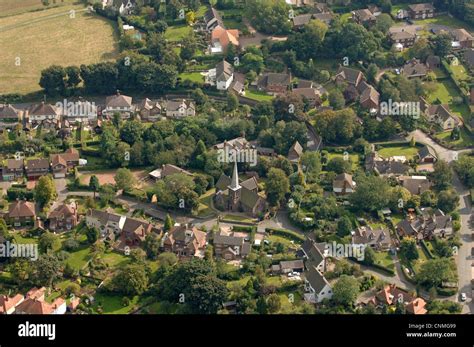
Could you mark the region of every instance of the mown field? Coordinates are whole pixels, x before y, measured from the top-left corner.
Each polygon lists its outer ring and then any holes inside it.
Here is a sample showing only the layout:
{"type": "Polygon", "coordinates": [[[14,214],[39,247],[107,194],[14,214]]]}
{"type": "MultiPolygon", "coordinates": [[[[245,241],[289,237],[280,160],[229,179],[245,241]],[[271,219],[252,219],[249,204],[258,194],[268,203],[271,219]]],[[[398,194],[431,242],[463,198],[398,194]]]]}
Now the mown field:
{"type": "Polygon", "coordinates": [[[0,45],[2,52],[0,56],[0,94],[33,92],[40,89],[38,84],[41,71],[51,65],[55,64],[64,66],[86,64],[115,59],[118,54],[118,39],[114,23],[87,12],[83,5],[66,5],[41,11],[24,13],[17,15],[0,18],[0,45]],[[73,16],[71,11],[75,11],[73,16]]]}
{"type": "Polygon", "coordinates": [[[45,6],[41,0],[0,0],[0,17],[3,17],[26,12],[34,11],[38,11],[60,6],[71,4],[80,3],[80,0],[52,0],[48,6],[45,6]]]}

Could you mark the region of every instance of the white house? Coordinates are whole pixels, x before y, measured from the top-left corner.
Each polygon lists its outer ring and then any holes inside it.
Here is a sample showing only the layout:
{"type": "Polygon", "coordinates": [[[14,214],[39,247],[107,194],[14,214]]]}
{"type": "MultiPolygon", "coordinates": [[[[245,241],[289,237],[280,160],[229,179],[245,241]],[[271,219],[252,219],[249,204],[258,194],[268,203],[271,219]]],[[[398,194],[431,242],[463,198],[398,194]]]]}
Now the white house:
{"type": "Polygon", "coordinates": [[[219,90],[227,90],[231,85],[233,81],[234,77],[234,71],[233,66],[229,63],[227,61],[223,60],[216,65],[216,88],[219,90]]]}
{"type": "Polygon", "coordinates": [[[27,111],[29,123],[39,123],[45,120],[53,120],[60,121],[60,112],[57,107],[50,104],[46,104],[45,102],[41,102],[41,103],[36,105],[32,105],[27,111]]]}
{"type": "Polygon", "coordinates": [[[86,216],[86,223],[89,228],[95,228],[99,230],[101,234],[101,237],[105,237],[108,233],[112,232],[117,235],[121,232],[125,223],[126,217],[119,215],[98,210],[90,209],[86,216]]]}
{"type": "Polygon", "coordinates": [[[308,270],[304,272],[305,280],[304,286],[305,292],[304,297],[305,301],[312,303],[319,303],[325,299],[331,299],[333,294],[332,288],[329,283],[321,273],[314,266],[310,266],[308,270]]]}

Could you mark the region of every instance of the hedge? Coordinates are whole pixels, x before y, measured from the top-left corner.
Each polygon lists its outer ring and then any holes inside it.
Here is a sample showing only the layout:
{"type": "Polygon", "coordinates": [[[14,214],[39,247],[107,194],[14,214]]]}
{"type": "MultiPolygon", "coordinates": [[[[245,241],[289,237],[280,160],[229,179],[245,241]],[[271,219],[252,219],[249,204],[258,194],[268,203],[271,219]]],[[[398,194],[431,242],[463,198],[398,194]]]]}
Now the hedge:
{"type": "Polygon", "coordinates": [[[436,257],[428,247],[425,241],[426,240],[421,240],[421,244],[423,248],[427,253],[431,259],[437,258],[436,257]]]}
{"type": "Polygon", "coordinates": [[[33,200],[34,196],[34,195],[33,191],[21,188],[9,188],[7,191],[7,197],[9,201],[17,200],[18,199],[22,200],[24,199],[29,200],[33,200]]]}
{"type": "Polygon", "coordinates": [[[306,238],[302,235],[296,232],[286,229],[269,228],[265,228],[265,231],[269,233],[270,234],[278,235],[298,242],[304,242],[306,238]]]}
{"type": "Polygon", "coordinates": [[[441,296],[452,296],[457,294],[458,290],[458,288],[436,288],[437,294],[441,296]]]}
{"type": "Polygon", "coordinates": [[[255,226],[245,226],[235,225],[237,226],[233,226],[233,231],[242,232],[246,232],[250,233],[257,230],[255,226]]]}

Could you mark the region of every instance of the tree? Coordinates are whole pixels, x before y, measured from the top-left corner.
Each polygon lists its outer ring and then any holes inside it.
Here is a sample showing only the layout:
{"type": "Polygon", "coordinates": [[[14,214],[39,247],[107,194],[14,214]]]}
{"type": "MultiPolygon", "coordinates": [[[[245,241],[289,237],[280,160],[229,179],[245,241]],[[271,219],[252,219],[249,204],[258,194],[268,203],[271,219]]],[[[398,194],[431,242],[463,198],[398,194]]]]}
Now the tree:
{"type": "Polygon", "coordinates": [[[91,228],[87,228],[86,231],[86,236],[89,243],[90,244],[94,244],[98,239],[100,235],[99,231],[97,228],[93,227],[91,228]]]}
{"type": "Polygon", "coordinates": [[[65,80],[66,76],[66,72],[64,68],[57,65],[53,65],[44,70],[42,70],[39,85],[44,89],[45,93],[52,96],[61,95],[63,94],[66,87],[66,82],[65,80]]]}
{"type": "Polygon", "coordinates": [[[328,96],[330,106],[334,108],[335,110],[339,110],[343,108],[345,105],[345,99],[343,93],[339,90],[337,89],[333,89],[333,90],[329,92],[329,98],[328,96]]]}
{"type": "Polygon", "coordinates": [[[144,267],[140,265],[127,265],[119,270],[112,280],[113,288],[116,291],[130,296],[137,295],[141,295],[147,288],[149,279],[144,267]]]}
{"type": "Polygon", "coordinates": [[[270,168],[267,176],[268,178],[266,186],[266,191],[269,203],[273,206],[278,206],[288,192],[290,188],[289,184],[289,180],[284,171],[280,169],[276,168],[270,168]]]}
{"type": "Polygon", "coordinates": [[[145,129],[142,122],[137,120],[130,120],[132,121],[127,121],[120,130],[120,137],[122,140],[130,145],[132,145],[142,139],[145,129]]]}
{"type": "Polygon", "coordinates": [[[352,306],[356,299],[359,293],[359,282],[352,276],[345,275],[341,275],[338,281],[334,284],[333,291],[333,300],[338,304],[346,306],[352,306]]]}
{"type": "Polygon", "coordinates": [[[56,235],[52,233],[47,231],[41,235],[38,242],[38,247],[39,249],[42,253],[46,253],[52,250],[53,250],[59,246],[59,241],[56,235]]]}
{"type": "Polygon", "coordinates": [[[435,259],[430,259],[422,263],[416,277],[417,282],[427,288],[436,287],[434,288],[440,287],[443,282],[457,282],[457,276],[456,265],[452,259],[444,258],[437,258],[435,259]]]}
{"type": "Polygon", "coordinates": [[[410,238],[405,238],[401,241],[400,246],[400,250],[401,254],[409,260],[413,261],[419,258],[419,255],[416,243],[416,241],[410,238]]]}
{"type": "Polygon", "coordinates": [[[434,53],[442,58],[446,56],[449,52],[451,48],[451,45],[452,39],[449,33],[439,33],[441,34],[435,36],[432,41],[434,53]]]}
{"type": "Polygon", "coordinates": [[[450,190],[445,190],[441,191],[438,195],[437,207],[441,209],[446,213],[448,213],[454,211],[457,207],[459,203],[459,196],[455,190],[453,189],[448,189],[450,190]]]}
{"type": "Polygon", "coordinates": [[[149,259],[156,259],[159,253],[159,250],[161,246],[161,243],[159,239],[155,233],[151,233],[146,236],[144,241],[143,248],[145,250],[146,254],[149,259]]]}
{"type": "Polygon", "coordinates": [[[236,95],[232,92],[228,92],[227,95],[227,110],[232,112],[236,110],[237,109],[239,105],[239,101],[236,95]]]}
{"type": "Polygon", "coordinates": [[[326,170],[329,171],[336,172],[334,173],[339,174],[351,172],[352,168],[352,162],[342,157],[334,157],[334,158],[330,160],[326,166],[326,170]]]}
{"type": "Polygon", "coordinates": [[[121,169],[118,169],[114,178],[118,189],[122,189],[124,192],[128,192],[132,190],[136,183],[136,179],[132,172],[128,169],[124,168],[119,168],[121,169]]]}
{"type": "Polygon", "coordinates": [[[267,302],[267,306],[268,312],[273,314],[279,312],[281,308],[281,301],[280,297],[276,294],[270,294],[268,297],[267,302]]]}
{"type": "Polygon", "coordinates": [[[338,236],[343,237],[349,235],[352,230],[352,222],[349,217],[345,216],[344,216],[340,218],[339,219],[337,223],[337,232],[338,236]]]}
{"type": "Polygon", "coordinates": [[[111,201],[112,201],[116,194],[116,192],[114,186],[111,184],[104,184],[106,185],[102,185],[99,190],[101,202],[106,205],[107,204],[111,201]]]}
{"type": "Polygon", "coordinates": [[[367,265],[372,265],[376,263],[376,254],[372,247],[366,247],[364,251],[364,263],[369,264],[367,265]]]}
{"type": "Polygon", "coordinates": [[[96,175],[92,175],[90,178],[89,183],[89,187],[94,193],[94,200],[96,196],[96,193],[99,189],[100,188],[100,184],[99,180],[96,175]]]}
{"type": "Polygon", "coordinates": [[[376,24],[376,29],[377,29],[383,33],[386,34],[391,26],[393,25],[393,21],[390,15],[386,13],[383,13],[377,17],[376,24]]]}
{"type": "Polygon", "coordinates": [[[158,262],[160,265],[161,266],[167,267],[175,265],[178,261],[178,257],[173,253],[169,252],[162,252],[158,257],[158,262]]]}
{"type": "Polygon", "coordinates": [[[353,206],[359,209],[369,211],[377,211],[387,206],[389,195],[389,185],[383,178],[376,176],[358,176],[357,186],[354,193],[352,193],[349,199],[353,206]]]}
{"type": "Polygon", "coordinates": [[[377,75],[379,71],[378,66],[375,64],[372,63],[368,65],[366,76],[367,74],[367,80],[372,83],[374,83],[376,80],[377,75]]]}
{"type": "Polygon", "coordinates": [[[201,276],[198,276],[191,281],[191,290],[189,294],[187,303],[188,303],[194,313],[201,314],[216,314],[221,307],[223,302],[227,301],[228,294],[228,290],[224,281],[221,280],[212,275],[205,275],[201,276]]]}
{"type": "Polygon", "coordinates": [[[163,229],[165,232],[170,230],[174,225],[174,221],[173,220],[169,214],[167,214],[165,220],[164,227],[163,229]]]}
{"type": "Polygon", "coordinates": [[[52,287],[53,283],[58,279],[61,278],[62,267],[63,268],[62,264],[59,260],[56,255],[52,254],[45,254],[40,256],[33,266],[33,282],[38,285],[52,287]]]}
{"type": "Polygon", "coordinates": [[[319,179],[319,175],[322,169],[321,160],[319,152],[307,151],[302,154],[300,162],[302,167],[308,183],[316,183],[319,179]]]}
{"type": "Polygon", "coordinates": [[[291,31],[291,26],[288,20],[288,15],[290,7],[283,1],[265,0],[247,0],[245,8],[245,17],[249,19],[253,26],[259,31],[269,34],[286,34],[291,31]]]}
{"type": "Polygon", "coordinates": [[[52,201],[56,199],[57,195],[56,187],[52,178],[50,175],[46,175],[39,178],[38,182],[35,188],[35,194],[34,192],[36,202],[40,204],[43,207],[47,205],[52,201]]]}
{"type": "Polygon", "coordinates": [[[431,178],[434,183],[435,188],[439,190],[444,190],[448,188],[451,184],[453,177],[451,169],[449,165],[446,161],[442,160],[438,160],[434,165],[434,171],[431,175],[431,178]]]}

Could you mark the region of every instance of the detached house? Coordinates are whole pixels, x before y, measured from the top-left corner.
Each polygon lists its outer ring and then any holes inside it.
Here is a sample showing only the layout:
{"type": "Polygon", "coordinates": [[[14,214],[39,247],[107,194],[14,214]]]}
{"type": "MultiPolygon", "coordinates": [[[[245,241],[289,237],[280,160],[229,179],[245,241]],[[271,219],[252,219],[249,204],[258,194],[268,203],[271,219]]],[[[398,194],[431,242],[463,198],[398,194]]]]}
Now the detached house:
{"type": "Polygon", "coordinates": [[[65,314],[67,309],[66,300],[60,297],[56,298],[52,303],[46,302],[45,296],[46,288],[42,287],[43,288],[34,288],[29,291],[26,295],[25,300],[15,307],[15,314],[33,314],[37,315],[46,314],[65,314]]]}
{"type": "Polygon", "coordinates": [[[194,257],[203,258],[205,249],[207,242],[207,237],[206,233],[194,227],[189,227],[186,225],[180,225],[172,228],[169,232],[165,233],[162,244],[163,249],[167,252],[175,253],[179,258],[190,258],[194,257]]]}
{"type": "Polygon", "coordinates": [[[425,191],[431,189],[432,184],[430,180],[425,176],[400,176],[398,179],[400,184],[405,188],[412,194],[416,195],[420,195],[425,191]]]}
{"type": "Polygon", "coordinates": [[[132,14],[133,10],[136,6],[136,0],[103,0],[103,7],[109,7],[111,8],[119,14],[123,16],[126,16],[132,14]]]}
{"type": "Polygon", "coordinates": [[[430,146],[424,146],[418,151],[417,156],[418,162],[424,164],[429,163],[433,163],[437,161],[437,155],[433,148],[430,146]]]}
{"type": "Polygon", "coordinates": [[[473,48],[474,38],[466,29],[462,28],[463,29],[453,29],[451,32],[454,41],[453,44],[454,46],[462,48],[473,48]]]}
{"type": "Polygon", "coordinates": [[[147,98],[145,98],[138,106],[138,110],[141,120],[146,121],[153,122],[158,120],[162,118],[162,115],[163,109],[160,103],[155,101],[155,102],[147,98]]]}
{"type": "Polygon", "coordinates": [[[5,181],[13,181],[23,177],[24,173],[24,161],[22,160],[8,159],[4,162],[4,165],[2,169],[2,179],[5,181]]]}
{"type": "Polygon", "coordinates": [[[443,211],[436,209],[427,208],[422,210],[422,214],[419,216],[412,219],[407,218],[401,221],[397,224],[396,229],[400,237],[413,237],[417,240],[428,239],[430,240],[434,237],[446,238],[453,235],[453,228],[452,217],[449,215],[445,215],[443,211]]]}
{"type": "Polygon", "coordinates": [[[368,25],[372,25],[376,23],[377,17],[380,13],[380,11],[375,7],[371,9],[363,9],[352,11],[352,19],[355,23],[364,25],[364,24],[368,25]]]}
{"type": "Polygon", "coordinates": [[[298,141],[296,141],[289,150],[288,156],[288,160],[293,163],[298,163],[303,153],[303,148],[298,141]]]}
{"type": "Polygon", "coordinates": [[[0,105],[0,129],[13,129],[18,125],[20,118],[19,111],[9,104],[5,105],[0,105]]]}
{"type": "Polygon", "coordinates": [[[90,228],[95,228],[99,230],[102,238],[105,238],[111,235],[119,235],[121,232],[126,219],[126,217],[109,212],[92,209],[87,212],[86,217],[86,225],[90,228]]]}
{"type": "Polygon", "coordinates": [[[120,236],[120,243],[119,248],[132,247],[137,247],[141,246],[147,235],[154,232],[161,235],[161,231],[151,224],[145,221],[135,219],[127,217],[124,222],[120,236]]]}
{"type": "Polygon", "coordinates": [[[8,220],[9,224],[15,227],[28,226],[33,226],[36,216],[35,204],[31,202],[20,200],[10,203],[8,214],[8,220]]]}
{"type": "Polygon", "coordinates": [[[426,65],[415,58],[413,58],[405,64],[402,68],[402,74],[406,77],[410,79],[411,78],[418,78],[425,77],[428,71],[428,69],[426,65]]]}
{"type": "Polygon", "coordinates": [[[401,48],[408,48],[414,45],[415,42],[417,37],[414,33],[402,29],[401,31],[391,31],[389,35],[391,40],[392,44],[397,45],[401,45],[401,48]]]}
{"type": "Polygon", "coordinates": [[[48,159],[30,159],[32,160],[27,160],[26,163],[25,169],[27,177],[29,180],[33,180],[37,179],[42,176],[46,175],[49,172],[50,168],[50,163],[48,159]]]}
{"type": "Polygon", "coordinates": [[[368,226],[359,226],[352,234],[352,245],[364,245],[372,248],[379,251],[385,251],[390,249],[391,245],[391,239],[389,231],[382,228],[373,229],[372,227],[368,226]]]}
{"type": "Polygon", "coordinates": [[[215,253],[217,257],[229,261],[244,258],[250,253],[251,249],[251,245],[243,236],[237,235],[232,231],[228,232],[222,229],[214,236],[213,243],[215,253]]]}
{"type": "Polygon", "coordinates": [[[211,37],[211,43],[209,48],[210,54],[221,54],[226,52],[229,45],[232,45],[239,48],[239,31],[236,29],[225,29],[225,27],[217,26],[212,30],[211,37]]]}
{"type": "Polygon", "coordinates": [[[426,306],[426,302],[421,298],[415,297],[406,291],[397,287],[395,284],[388,284],[390,285],[385,285],[383,289],[376,294],[375,298],[375,302],[380,305],[392,306],[398,303],[402,303],[405,308],[407,313],[412,314],[427,314],[426,306]]]}
{"type": "Polygon", "coordinates": [[[224,27],[224,24],[221,16],[217,10],[215,8],[211,7],[205,14],[204,16],[204,20],[206,24],[206,28],[209,32],[213,32],[211,31],[218,26],[224,27]]]}
{"type": "Polygon", "coordinates": [[[327,259],[326,243],[317,243],[309,239],[306,239],[301,247],[301,254],[303,259],[308,265],[311,264],[311,266],[317,269],[320,273],[324,273],[326,270],[326,257],[327,259]]]}
{"type": "Polygon", "coordinates": [[[435,13],[435,9],[433,5],[430,3],[422,3],[418,4],[413,4],[408,6],[408,14],[411,19],[421,19],[430,18],[434,17],[435,13]]]}
{"type": "Polygon", "coordinates": [[[304,300],[310,303],[319,303],[326,299],[331,299],[333,294],[332,289],[329,283],[326,279],[315,267],[310,265],[308,269],[304,273],[304,290],[305,288],[304,300]]]}
{"type": "Polygon", "coordinates": [[[340,84],[346,83],[355,87],[356,87],[364,80],[364,76],[362,72],[358,70],[346,67],[341,66],[338,71],[334,77],[334,79],[337,85],[342,85],[340,84]]]}
{"type": "Polygon", "coordinates": [[[429,122],[434,123],[439,126],[444,130],[449,130],[459,126],[461,123],[460,119],[455,115],[451,113],[447,104],[442,105],[432,105],[428,106],[425,112],[427,118],[429,122]]]}
{"type": "Polygon", "coordinates": [[[105,108],[102,112],[103,115],[110,117],[117,113],[124,119],[129,119],[135,110],[132,101],[132,97],[128,96],[122,95],[118,92],[117,94],[112,96],[107,96],[105,104],[105,108]]]}
{"type": "Polygon", "coordinates": [[[5,295],[0,295],[0,315],[3,314],[12,314],[15,312],[15,308],[24,301],[24,296],[20,294],[16,294],[16,295],[12,297],[5,295]]]}
{"type": "Polygon", "coordinates": [[[68,231],[74,228],[78,223],[77,207],[76,203],[66,204],[65,203],[58,206],[50,213],[48,217],[49,223],[49,229],[53,231],[68,231]]]}
{"type": "Polygon", "coordinates": [[[170,118],[182,118],[190,116],[195,116],[196,112],[194,103],[189,100],[184,99],[180,100],[168,100],[165,107],[166,109],[166,116],[170,118]]]}
{"type": "Polygon", "coordinates": [[[268,93],[277,95],[280,94],[284,94],[288,89],[291,81],[291,77],[289,74],[275,73],[266,73],[260,77],[257,83],[258,90],[267,92],[268,93]]]}
{"type": "Polygon", "coordinates": [[[223,60],[216,65],[216,79],[215,77],[216,88],[219,90],[227,90],[231,85],[233,81],[234,74],[234,70],[233,66],[229,63],[227,61],[223,60]]]}
{"type": "Polygon", "coordinates": [[[353,181],[352,176],[352,175],[345,173],[337,175],[333,182],[333,192],[337,195],[343,195],[350,194],[354,192],[356,186],[356,182],[353,181]]]}

